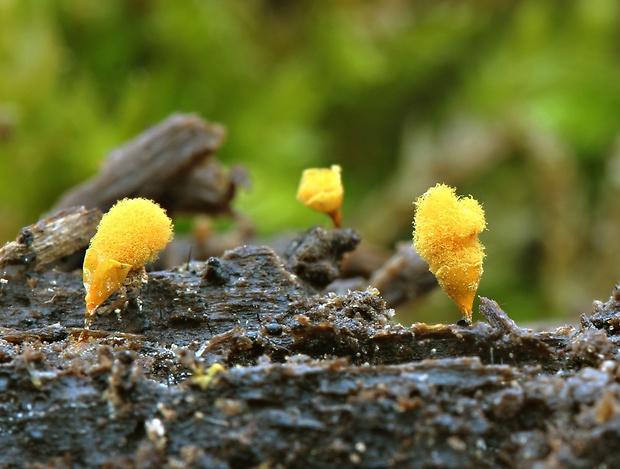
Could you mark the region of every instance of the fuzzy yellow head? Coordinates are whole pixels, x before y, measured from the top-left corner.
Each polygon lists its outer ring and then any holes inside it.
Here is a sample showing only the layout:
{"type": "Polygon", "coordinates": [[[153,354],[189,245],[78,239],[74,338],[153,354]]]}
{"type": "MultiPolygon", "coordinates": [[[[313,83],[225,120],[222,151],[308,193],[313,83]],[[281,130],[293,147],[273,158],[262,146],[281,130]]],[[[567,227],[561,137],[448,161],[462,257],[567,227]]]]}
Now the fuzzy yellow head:
{"type": "Polygon", "coordinates": [[[341,209],[344,193],[341,177],[341,167],[338,165],[332,165],[330,169],[320,168],[314,168],[308,169],[303,172],[297,194],[297,199],[311,209],[328,214],[332,219],[336,227],[340,227],[342,216],[341,209]]]}
{"type": "Polygon", "coordinates": [[[429,265],[430,270],[436,277],[443,290],[452,298],[468,321],[471,322],[473,303],[483,270],[484,248],[477,237],[486,227],[484,212],[478,201],[472,198],[458,198],[454,188],[438,183],[414,202],[416,210],[415,214],[413,240],[415,250],[429,265]]]}
{"type": "Polygon", "coordinates": [[[171,220],[160,206],[151,200],[140,198],[124,199],[116,203],[102,218],[85,256],[83,270],[83,280],[86,290],[87,315],[94,315],[94,310],[122,285],[130,271],[139,269],[156,258],[158,254],[172,239],[173,227],[171,220]]]}

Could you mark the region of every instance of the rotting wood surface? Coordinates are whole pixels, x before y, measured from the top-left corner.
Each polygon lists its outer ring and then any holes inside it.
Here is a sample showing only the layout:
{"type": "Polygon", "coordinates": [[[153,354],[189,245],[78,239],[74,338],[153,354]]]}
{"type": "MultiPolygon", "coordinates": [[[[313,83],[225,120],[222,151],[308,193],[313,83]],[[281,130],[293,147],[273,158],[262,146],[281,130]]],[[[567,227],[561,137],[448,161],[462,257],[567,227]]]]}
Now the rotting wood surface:
{"type": "MultiPolygon", "coordinates": [[[[620,436],[620,286],[606,303],[598,302],[578,327],[565,326],[545,333],[520,328],[494,301],[481,297],[480,314],[486,321],[471,326],[414,324],[410,327],[393,324],[391,306],[419,296],[436,284],[409,247],[400,248],[393,257],[355,282],[341,278],[341,260],[361,242],[355,230],[308,230],[279,255],[268,246],[242,245],[215,257],[148,274],[148,282],[140,290],[114,295],[102,306],[86,342],[77,342],[84,323],[85,303],[81,269],[64,272],[76,263],[61,263],[66,256],[85,248],[101,213],[70,207],[24,229],[16,241],[0,249],[0,468],[27,467],[82,468],[97,467],[294,468],[393,467],[477,468],[618,467],[620,436]],[[382,289],[358,289],[365,279],[382,289]],[[349,292],[342,286],[358,284],[349,292]]],[[[69,194],[59,206],[72,199],[105,209],[117,198],[135,195],[153,196],[173,210],[227,211],[235,182],[213,161],[203,161],[221,145],[222,129],[190,116],[174,116],[113,154],[100,176],[69,194]],[[155,175],[159,162],[178,154],[194,162],[182,172],[166,166],[154,193],[141,194],[132,176],[146,169],[155,175]],[[190,200],[178,188],[194,178],[209,183],[190,200]],[[102,194],[97,188],[107,180],[119,183],[102,194]],[[134,165],[134,158],[151,163],[134,165]]]]}
{"type": "Polygon", "coordinates": [[[141,134],[131,141],[110,153],[99,174],[63,195],[55,205],[54,210],[83,205],[89,208],[98,208],[105,212],[118,200],[124,197],[144,197],[157,200],[163,207],[172,212],[231,213],[230,204],[237,186],[247,184],[247,176],[242,168],[236,166],[228,174],[219,163],[210,159],[221,146],[225,137],[224,126],[208,122],[194,115],[174,114],[164,121],[141,134]]]}
{"type": "Polygon", "coordinates": [[[98,209],[87,210],[83,207],[72,207],[57,212],[50,217],[36,224],[23,228],[16,241],[8,243],[0,249],[0,265],[4,266],[16,264],[26,265],[32,268],[46,265],[70,255],[82,246],[86,246],[94,234],[102,215],[98,209]]]}
{"type": "Polygon", "coordinates": [[[0,292],[0,395],[0,467],[16,467],[35,462],[63,467],[255,467],[458,467],[531,467],[536,461],[544,467],[592,467],[617,460],[612,449],[620,440],[617,338],[604,332],[617,317],[618,297],[603,306],[579,329],[567,327],[553,332],[533,332],[521,329],[491,300],[482,299],[481,312],[488,320],[464,329],[454,325],[404,327],[390,323],[391,312],[377,291],[354,291],[346,295],[321,295],[284,268],[285,264],[269,247],[244,246],[215,258],[166,271],[149,273],[149,283],[126,298],[112,298],[106,314],[97,318],[91,338],[83,345],[76,342],[84,319],[84,292],[79,273],[22,271],[3,281],[0,292]],[[196,378],[217,361],[226,367],[204,390],[196,378]]]}

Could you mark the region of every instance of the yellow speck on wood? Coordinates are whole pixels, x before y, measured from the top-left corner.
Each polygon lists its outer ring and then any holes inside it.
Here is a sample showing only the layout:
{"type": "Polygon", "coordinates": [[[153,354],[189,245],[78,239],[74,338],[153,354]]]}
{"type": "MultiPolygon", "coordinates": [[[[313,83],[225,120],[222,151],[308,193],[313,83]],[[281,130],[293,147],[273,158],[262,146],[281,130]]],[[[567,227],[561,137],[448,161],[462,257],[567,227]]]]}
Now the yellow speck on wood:
{"type": "Polygon", "coordinates": [[[194,370],[191,380],[192,383],[199,386],[204,392],[210,386],[217,375],[225,371],[225,368],[220,363],[215,363],[209,367],[206,372],[202,368],[198,367],[194,370]]]}
{"type": "Polygon", "coordinates": [[[436,184],[415,201],[415,210],[413,240],[414,248],[426,262],[442,288],[458,306],[464,316],[471,322],[473,303],[483,270],[484,248],[477,237],[486,227],[484,212],[480,204],[471,197],[461,198],[456,195],[455,189],[443,184],[436,184]]]}

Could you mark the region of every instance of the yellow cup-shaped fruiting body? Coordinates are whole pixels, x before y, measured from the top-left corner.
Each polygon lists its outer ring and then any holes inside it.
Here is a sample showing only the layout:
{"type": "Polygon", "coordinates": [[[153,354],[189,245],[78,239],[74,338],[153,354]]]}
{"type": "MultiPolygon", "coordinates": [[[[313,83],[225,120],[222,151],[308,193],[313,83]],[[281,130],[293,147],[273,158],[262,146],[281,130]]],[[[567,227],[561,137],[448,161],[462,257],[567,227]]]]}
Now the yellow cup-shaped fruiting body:
{"type": "Polygon", "coordinates": [[[343,201],[344,191],[341,179],[341,167],[338,165],[332,165],[330,169],[324,168],[313,168],[304,170],[297,193],[297,199],[311,209],[328,214],[332,219],[336,227],[340,227],[342,218],[341,206],[343,201]]]}
{"type": "Polygon", "coordinates": [[[156,258],[158,254],[171,240],[173,233],[173,225],[166,213],[156,202],[142,198],[120,200],[103,216],[86,252],[83,267],[83,280],[86,291],[86,302],[87,316],[92,316],[96,308],[101,304],[122,285],[130,271],[139,269],[156,258]]]}
{"type": "Polygon", "coordinates": [[[441,287],[457,305],[469,323],[471,322],[473,303],[483,270],[484,248],[477,237],[486,227],[484,212],[478,201],[470,197],[460,198],[455,194],[455,189],[443,184],[437,184],[415,201],[415,210],[413,241],[415,250],[429,265],[430,270],[436,277],[441,287]]]}

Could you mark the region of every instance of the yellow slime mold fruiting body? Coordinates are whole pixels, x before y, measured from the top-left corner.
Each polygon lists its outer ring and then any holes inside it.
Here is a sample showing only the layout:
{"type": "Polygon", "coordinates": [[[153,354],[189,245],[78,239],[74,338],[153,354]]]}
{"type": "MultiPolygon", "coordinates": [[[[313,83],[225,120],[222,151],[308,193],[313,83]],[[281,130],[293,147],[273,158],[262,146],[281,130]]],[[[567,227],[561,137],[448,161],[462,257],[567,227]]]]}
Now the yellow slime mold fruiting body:
{"type": "Polygon", "coordinates": [[[150,200],[142,198],[124,199],[118,202],[103,216],[86,252],[83,267],[83,280],[86,291],[86,315],[91,318],[96,308],[122,286],[130,271],[141,269],[146,264],[154,260],[158,254],[171,240],[173,233],[173,225],[166,213],[159,205],[150,200]]]}
{"type": "Polygon", "coordinates": [[[342,218],[341,206],[343,201],[344,191],[341,179],[341,167],[338,165],[332,165],[330,169],[320,168],[313,168],[304,170],[297,193],[297,199],[311,209],[328,214],[332,219],[336,227],[340,227],[342,218]]]}
{"type": "Polygon", "coordinates": [[[436,184],[414,202],[416,209],[414,221],[414,248],[429,265],[430,270],[436,277],[441,287],[457,305],[469,323],[471,322],[473,303],[483,270],[484,248],[477,237],[486,227],[484,212],[479,203],[474,198],[459,198],[455,193],[455,189],[443,184],[436,184]]]}

